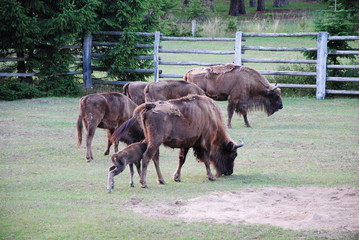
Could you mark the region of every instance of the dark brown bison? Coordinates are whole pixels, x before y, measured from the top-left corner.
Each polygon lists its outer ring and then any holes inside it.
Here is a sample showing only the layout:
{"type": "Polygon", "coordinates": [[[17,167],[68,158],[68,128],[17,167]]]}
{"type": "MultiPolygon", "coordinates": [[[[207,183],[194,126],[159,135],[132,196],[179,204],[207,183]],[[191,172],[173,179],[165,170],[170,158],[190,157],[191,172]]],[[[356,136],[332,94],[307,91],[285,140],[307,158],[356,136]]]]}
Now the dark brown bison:
{"type": "Polygon", "coordinates": [[[137,81],[135,82],[130,82],[124,85],[123,90],[123,94],[130,98],[133,101],[138,105],[139,105],[145,102],[144,88],[146,87],[148,83],[146,82],[137,81]]]}
{"type": "Polygon", "coordinates": [[[164,80],[150,83],[144,88],[145,98],[145,102],[151,102],[161,100],[165,100],[174,99],[182,97],[193,94],[194,95],[203,95],[205,94],[203,90],[195,84],[188,82],[180,80],[164,80]]]}
{"type": "MultiPolygon", "coordinates": [[[[130,186],[134,188],[133,176],[134,174],[133,165],[135,165],[138,173],[141,177],[141,160],[143,154],[147,148],[147,142],[142,141],[140,142],[134,143],[128,146],[122,150],[112,155],[111,159],[114,165],[110,167],[108,177],[108,182],[107,189],[110,194],[114,186],[114,177],[123,171],[128,164],[130,167],[130,186]]],[[[161,183],[165,183],[161,173],[159,168],[159,164],[158,159],[159,161],[158,151],[156,156],[153,158],[158,176],[158,181],[161,183]]]]}
{"type": "Polygon", "coordinates": [[[192,69],[185,73],[184,80],[196,84],[204,90],[207,96],[215,100],[222,101],[228,100],[228,105],[227,109],[228,115],[227,127],[231,128],[231,121],[234,111],[242,115],[246,126],[250,128],[250,125],[247,117],[247,113],[249,110],[264,109],[268,116],[283,108],[281,97],[281,90],[277,87],[269,83],[267,79],[254,69],[247,67],[231,64],[221,66],[203,67],[192,69]]]}
{"type": "MultiPolygon", "coordinates": [[[[92,94],[82,97],[79,102],[80,108],[80,113],[77,122],[78,142],[78,146],[80,146],[82,141],[82,135],[83,123],[87,131],[86,138],[86,147],[87,151],[86,156],[87,161],[92,161],[93,157],[91,148],[91,144],[97,127],[100,128],[107,129],[108,135],[108,141],[107,148],[104,154],[108,155],[112,144],[111,137],[115,129],[123,123],[132,117],[133,110],[138,106],[126,96],[120,93],[100,93],[96,94],[92,94]]],[[[124,142],[127,144],[138,142],[144,139],[143,130],[137,122],[131,129],[131,130],[122,135],[115,144],[115,153],[118,149],[118,141],[124,142]]]]}
{"type": "Polygon", "coordinates": [[[140,115],[145,135],[145,140],[148,145],[142,157],[142,170],[140,183],[143,187],[147,187],[146,181],[147,167],[150,160],[158,151],[161,143],[168,147],[181,149],[179,156],[179,164],[174,176],[176,181],[180,181],[181,169],[184,163],[189,149],[193,148],[195,156],[199,161],[204,162],[209,180],[216,180],[211,172],[210,165],[212,163],[216,169],[216,176],[229,175],[233,174],[234,160],[237,155],[237,148],[242,147],[244,143],[237,145],[229,137],[222,119],[220,108],[213,100],[205,96],[193,95],[185,97],[166,101],[150,102],[142,104],[135,109],[132,118],[116,130],[113,135],[113,140],[115,141],[130,128],[137,120],[140,115]]]}

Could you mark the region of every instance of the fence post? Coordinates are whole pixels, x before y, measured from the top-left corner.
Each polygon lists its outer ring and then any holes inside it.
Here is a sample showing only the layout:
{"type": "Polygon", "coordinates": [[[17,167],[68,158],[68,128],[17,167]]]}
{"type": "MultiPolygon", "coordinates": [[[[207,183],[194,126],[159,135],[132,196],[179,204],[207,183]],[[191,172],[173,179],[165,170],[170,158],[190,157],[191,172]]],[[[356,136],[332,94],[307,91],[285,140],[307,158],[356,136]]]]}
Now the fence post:
{"type": "Polygon", "coordinates": [[[238,65],[242,65],[241,55],[242,49],[242,32],[236,32],[235,47],[235,53],[234,60],[234,64],[238,65]]]}
{"type": "Polygon", "coordinates": [[[85,86],[86,90],[88,90],[93,88],[92,83],[91,62],[91,57],[92,41],[92,37],[91,33],[87,33],[84,38],[83,45],[83,79],[85,86]]]}
{"type": "Polygon", "coordinates": [[[192,30],[192,36],[195,37],[196,33],[196,20],[192,20],[191,22],[192,30]]]}
{"type": "Polygon", "coordinates": [[[326,79],[327,75],[326,71],[327,67],[327,60],[328,52],[327,45],[329,34],[328,32],[320,32],[318,33],[317,46],[317,56],[316,77],[316,98],[319,99],[325,99],[326,89],[326,79]]]}
{"type": "Polygon", "coordinates": [[[160,36],[161,35],[160,31],[156,31],[155,33],[154,46],[154,81],[157,82],[159,81],[159,58],[158,51],[159,53],[160,36]]]}

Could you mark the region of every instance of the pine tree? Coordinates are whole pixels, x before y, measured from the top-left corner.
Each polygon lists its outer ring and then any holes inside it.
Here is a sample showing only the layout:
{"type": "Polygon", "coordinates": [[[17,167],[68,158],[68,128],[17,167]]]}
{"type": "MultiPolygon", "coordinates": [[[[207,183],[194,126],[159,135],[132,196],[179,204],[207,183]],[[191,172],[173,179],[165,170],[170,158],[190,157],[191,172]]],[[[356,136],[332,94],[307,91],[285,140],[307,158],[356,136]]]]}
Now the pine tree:
{"type": "MultiPolygon", "coordinates": [[[[74,65],[73,51],[62,46],[80,44],[85,33],[101,30],[111,30],[131,32],[142,31],[154,31],[159,25],[159,16],[163,14],[169,4],[169,0],[133,0],[129,1],[113,0],[64,0],[60,1],[54,0],[45,1],[39,0],[1,0],[0,7],[0,36],[0,57],[11,56],[24,57],[28,60],[19,62],[14,66],[20,73],[31,72],[37,73],[36,82],[45,83],[40,87],[45,91],[51,91],[57,83],[70,85],[68,86],[60,86],[61,90],[55,92],[55,94],[66,94],[66,88],[73,90],[75,82],[72,76],[60,77],[53,74],[68,72],[74,65]]],[[[104,61],[112,71],[112,75],[123,76],[120,70],[133,67],[136,63],[132,60],[131,56],[135,51],[134,46],[137,38],[130,34],[117,39],[127,44],[119,44],[104,61]]],[[[22,81],[34,83],[35,78],[23,78],[22,81]]]]}

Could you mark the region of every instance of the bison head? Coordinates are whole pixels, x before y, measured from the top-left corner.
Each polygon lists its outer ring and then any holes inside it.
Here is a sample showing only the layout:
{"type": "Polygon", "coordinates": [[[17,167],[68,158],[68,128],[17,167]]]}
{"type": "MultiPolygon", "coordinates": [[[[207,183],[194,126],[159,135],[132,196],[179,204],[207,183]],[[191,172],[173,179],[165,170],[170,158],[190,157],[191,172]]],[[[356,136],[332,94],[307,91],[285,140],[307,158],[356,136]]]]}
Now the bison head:
{"type": "Polygon", "coordinates": [[[126,163],[126,158],[128,154],[127,152],[123,152],[121,151],[112,155],[111,159],[114,165],[120,173],[125,169],[127,164],[126,163]]]}
{"type": "Polygon", "coordinates": [[[223,175],[226,176],[232,175],[234,166],[234,161],[237,156],[237,149],[245,145],[244,144],[241,140],[241,144],[235,144],[235,143],[231,141],[223,145],[221,149],[211,156],[211,160],[212,160],[217,172],[216,176],[219,177],[223,175]]]}
{"type": "Polygon", "coordinates": [[[273,87],[275,88],[265,90],[264,94],[266,98],[267,102],[266,107],[266,111],[268,115],[269,116],[276,112],[277,111],[283,108],[283,106],[281,96],[281,92],[280,88],[276,87],[273,87]]]}

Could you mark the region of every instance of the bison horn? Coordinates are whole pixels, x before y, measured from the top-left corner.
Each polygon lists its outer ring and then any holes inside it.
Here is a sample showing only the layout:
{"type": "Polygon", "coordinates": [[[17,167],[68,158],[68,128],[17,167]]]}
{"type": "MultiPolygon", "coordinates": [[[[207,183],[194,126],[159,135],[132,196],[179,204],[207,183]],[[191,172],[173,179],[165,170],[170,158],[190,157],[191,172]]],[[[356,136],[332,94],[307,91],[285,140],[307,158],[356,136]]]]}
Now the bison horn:
{"type": "Polygon", "coordinates": [[[235,147],[235,149],[237,149],[244,146],[244,142],[242,140],[240,144],[236,144],[235,147]]]}
{"type": "Polygon", "coordinates": [[[276,83],[274,88],[270,90],[273,92],[275,89],[279,88],[278,83],[276,83]]]}

